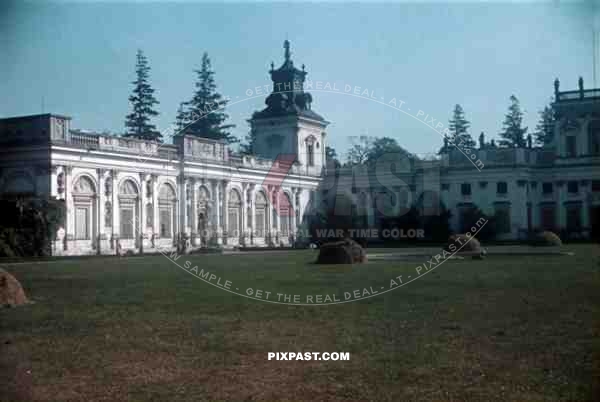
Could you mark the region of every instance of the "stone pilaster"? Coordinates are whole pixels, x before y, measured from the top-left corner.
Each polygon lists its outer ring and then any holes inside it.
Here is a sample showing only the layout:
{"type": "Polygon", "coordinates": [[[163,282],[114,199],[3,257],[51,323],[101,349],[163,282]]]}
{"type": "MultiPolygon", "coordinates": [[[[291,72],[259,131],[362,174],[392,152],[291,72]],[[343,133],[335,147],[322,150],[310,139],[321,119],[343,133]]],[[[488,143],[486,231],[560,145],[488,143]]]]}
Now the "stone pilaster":
{"type": "Polygon", "coordinates": [[[112,202],[112,224],[111,243],[111,247],[116,251],[117,247],[116,247],[119,236],[120,230],[119,224],[120,214],[120,208],[118,200],[118,172],[114,169],[110,171],[110,195],[112,202]]]}
{"type": "Polygon", "coordinates": [[[275,244],[278,245],[281,228],[280,227],[281,216],[280,215],[280,205],[281,187],[275,187],[273,192],[274,210],[275,212],[273,217],[274,217],[275,244]]]}
{"type": "Polygon", "coordinates": [[[229,215],[228,211],[229,207],[229,188],[230,182],[226,180],[222,180],[223,196],[223,205],[222,209],[223,217],[223,244],[227,244],[227,239],[230,235],[229,230],[229,215]]]}
{"type": "Polygon", "coordinates": [[[135,230],[137,231],[136,238],[139,242],[138,244],[139,252],[143,254],[145,232],[146,224],[146,213],[147,191],[147,175],[143,173],[139,173],[140,183],[140,195],[138,221],[135,230]]]}
{"type": "Polygon", "coordinates": [[[212,182],[213,192],[214,216],[213,223],[214,221],[213,235],[217,244],[221,244],[221,240],[222,240],[220,235],[221,231],[221,222],[220,217],[221,213],[220,190],[219,180],[215,180],[212,182]]]}
{"type": "Polygon", "coordinates": [[[274,191],[273,186],[267,186],[267,194],[266,215],[267,215],[266,219],[266,223],[265,230],[266,230],[265,237],[268,244],[272,245],[273,241],[272,237],[273,227],[273,193],[274,191]]]}
{"type": "Polygon", "coordinates": [[[289,213],[291,214],[290,219],[290,223],[289,232],[295,240],[297,237],[297,210],[298,206],[297,193],[297,188],[292,188],[289,213]]]}
{"type": "Polygon", "coordinates": [[[65,198],[66,214],[66,218],[64,244],[64,250],[68,250],[68,245],[69,241],[74,239],[74,210],[73,199],[71,194],[72,190],[72,166],[64,166],[63,171],[65,175],[65,185],[64,190],[65,198]]]}
{"type": "Polygon", "coordinates": [[[249,186],[249,196],[250,218],[250,228],[251,226],[250,240],[251,244],[254,244],[254,233],[256,229],[256,219],[255,200],[255,196],[256,186],[253,182],[249,186]]]}
{"type": "Polygon", "coordinates": [[[242,210],[240,234],[240,240],[239,238],[240,245],[246,245],[247,237],[247,232],[248,222],[247,224],[248,216],[248,210],[247,212],[248,206],[248,183],[242,183],[242,210]]]}
{"type": "Polygon", "coordinates": [[[105,221],[104,216],[106,212],[105,209],[106,196],[104,193],[105,181],[106,181],[105,177],[106,169],[97,168],[97,179],[98,187],[96,190],[96,201],[95,199],[96,207],[95,209],[96,213],[96,228],[97,232],[95,235],[97,247],[97,253],[101,255],[102,249],[103,238],[105,237],[105,221]]]}
{"type": "Polygon", "coordinates": [[[189,201],[191,205],[191,215],[189,218],[189,224],[191,232],[191,238],[192,244],[195,244],[195,239],[197,236],[197,229],[198,225],[197,218],[197,192],[198,190],[196,181],[194,178],[190,178],[189,181],[191,189],[190,197],[192,198],[189,201]]]}
{"type": "MultiPolygon", "coordinates": [[[[158,193],[159,190],[158,185],[158,180],[157,176],[153,175],[151,177],[151,183],[152,193],[151,197],[152,201],[153,216],[152,225],[153,223],[152,231],[156,239],[160,235],[159,216],[158,193]]],[[[155,244],[156,246],[156,241],[155,244]]]]}

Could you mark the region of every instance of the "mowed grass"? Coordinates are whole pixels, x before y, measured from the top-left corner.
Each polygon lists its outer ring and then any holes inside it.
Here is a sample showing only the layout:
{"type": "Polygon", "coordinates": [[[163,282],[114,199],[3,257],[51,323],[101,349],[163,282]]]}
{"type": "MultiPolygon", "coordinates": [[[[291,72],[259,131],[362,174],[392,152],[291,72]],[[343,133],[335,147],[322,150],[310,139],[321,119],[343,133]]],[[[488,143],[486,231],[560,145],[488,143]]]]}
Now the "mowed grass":
{"type": "MultiPolygon", "coordinates": [[[[600,316],[600,280],[599,253],[596,245],[567,246],[576,256],[535,256],[491,257],[484,260],[449,261],[410,284],[375,297],[344,304],[308,307],[265,303],[228,293],[191,276],[164,257],[112,258],[4,266],[18,277],[35,304],[0,311],[0,338],[11,340],[31,363],[34,398],[40,401],[515,401],[595,401],[594,375],[598,375],[598,320],[600,316]],[[335,352],[350,352],[350,361],[268,361],[267,352],[335,352]]],[[[288,253],[194,256],[180,258],[212,272],[242,292],[249,287],[271,292],[271,301],[280,293],[305,295],[332,294],[343,300],[343,292],[372,287],[388,289],[390,279],[402,274],[405,281],[419,261],[375,262],[360,266],[319,266],[312,264],[317,254],[312,251],[296,251],[288,253]]]]}

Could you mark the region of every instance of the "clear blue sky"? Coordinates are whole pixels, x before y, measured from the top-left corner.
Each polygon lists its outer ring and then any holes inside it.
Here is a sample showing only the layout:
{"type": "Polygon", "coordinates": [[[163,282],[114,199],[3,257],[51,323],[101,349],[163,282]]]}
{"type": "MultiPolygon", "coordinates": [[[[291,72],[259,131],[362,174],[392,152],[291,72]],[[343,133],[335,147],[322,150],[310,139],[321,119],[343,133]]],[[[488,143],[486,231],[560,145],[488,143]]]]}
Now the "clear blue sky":
{"type": "MultiPolygon", "coordinates": [[[[115,3],[9,3],[0,5],[0,117],[41,113],[44,103],[44,111],[72,116],[74,128],[122,132],[134,71],[136,49],[142,48],[151,62],[151,81],[160,102],[157,126],[166,130],[173,121],[179,103],[191,98],[195,74],[205,50],[211,58],[220,92],[239,102],[228,109],[237,136],[242,137],[249,131],[246,121],[254,110],[264,107],[264,97],[247,100],[246,91],[270,82],[268,71],[271,60],[280,65],[283,59],[282,41],[290,39],[295,65],[305,64],[311,80],[361,87],[379,98],[403,100],[413,115],[420,109],[446,125],[455,103],[461,103],[472,125],[471,132],[475,138],[484,130],[488,138],[498,135],[511,93],[518,96],[526,113],[525,122],[533,132],[539,111],[552,97],[554,77],[561,79],[561,90],[576,89],[580,74],[588,88],[593,86],[592,3],[555,2],[543,3],[467,3],[333,4],[303,3],[287,4],[115,3]]],[[[328,142],[343,154],[353,135],[391,136],[411,152],[430,153],[441,145],[441,136],[413,117],[375,102],[341,94],[313,92],[313,108],[331,122],[328,142]]]]}

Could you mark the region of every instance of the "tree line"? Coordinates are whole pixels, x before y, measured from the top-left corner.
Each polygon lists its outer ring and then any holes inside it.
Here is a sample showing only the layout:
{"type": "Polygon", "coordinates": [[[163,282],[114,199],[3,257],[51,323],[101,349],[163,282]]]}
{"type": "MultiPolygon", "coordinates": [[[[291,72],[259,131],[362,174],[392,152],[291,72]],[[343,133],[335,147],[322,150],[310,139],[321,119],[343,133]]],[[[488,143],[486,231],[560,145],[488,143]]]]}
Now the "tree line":
{"type": "MultiPolygon", "coordinates": [[[[183,134],[225,141],[230,144],[240,142],[229,130],[236,125],[226,123],[229,116],[223,111],[229,102],[217,90],[209,56],[205,52],[202,57],[201,68],[195,71],[197,75],[194,91],[190,100],[181,102],[178,109],[175,124],[175,135],[183,134]]],[[[163,137],[151,120],[159,114],[156,108],[159,103],[154,95],[155,91],[150,84],[150,68],[148,60],[142,51],[138,49],[135,69],[136,77],[129,100],[132,110],[126,117],[125,124],[126,130],[125,137],[162,142],[163,137]]],[[[529,128],[523,126],[523,114],[518,98],[511,94],[508,111],[504,118],[497,147],[524,147],[535,141],[536,145],[542,146],[552,141],[555,118],[553,110],[549,104],[539,114],[539,121],[534,132],[534,138],[527,134],[529,128]]],[[[345,166],[372,164],[380,156],[387,153],[399,153],[411,157],[415,157],[399,145],[395,139],[388,137],[377,138],[360,135],[354,142],[347,154],[345,166]]],[[[438,153],[442,153],[455,143],[462,148],[474,148],[478,145],[469,131],[470,123],[461,105],[456,103],[448,127],[448,134],[438,153]]],[[[250,132],[240,146],[241,153],[253,153],[254,133],[250,132]]],[[[342,165],[334,148],[327,146],[326,153],[328,162],[338,166],[342,165]]],[[[494,139],[486,145],[483,131],[479,137],[479,147],[496,146],[494,139]]]]}
{"type": "MultiPolygon", "coordinates": [[[[202,55],[201,68],[195,71],[197,78],[194,84],[195,88],[190,100],[181,102],[177,112],[175,124],[175,135],[189,135],[225,141],[230,144],[240,141],[228,130],[236,126],[226,123],[228,116],[224,111],[228,101],[217,90],[211,63],[207,53],[202,55]]],[[[150,69],[149,62],[142,50],[137,50],[135,71],[136,79],[132,82],[133,88],[129,101],[132,111],[126,116],[125,123],[126,130],[124,137],[161,142],[163,141],[163,136],[151,120],[160,114],[156,109],[159,102],[154,95],[155,91],[150,84],[150,69]]]]}
{"type": "MultiPolygon", "coordinates": [[[[534,142],[537,146],[542,146],[551,142],[553,138],[554,125],[557,120],[550,104],[545,106],[543,110],[539,112],[539,120],[534,132],[534,136],[527,135],[528,127],[523,127],[523,114],[518,98],[514,94],[509,98],[510,104],[502,124],[502,130],[499,134],[500,138],[497,145],[493,139],[486,144],[483,131],[478,138],[480,147],[525,147],[534,142]]],[[[387,153],[391,154],[398,153],[404,154],[415,159],[416,155],[411,154],[400,146],[395,139],[387,137],[376,137],[360,136],[352,145],[346,155],[346,159],[342,164],[334,148],[327,146],[326,151],[326,156],[329,163],[335,167],[363,165],[369,166],[376,162],[378,157],[387,153]]],[[[456,145],[462,148],[475,148],[477,143],[469,132],[470,124],[461,105],[456,104],[448,124],[448,134],[445,139],[444,144],[439,150],[438,154],[445,152],[449,147],[456,145]]]]}

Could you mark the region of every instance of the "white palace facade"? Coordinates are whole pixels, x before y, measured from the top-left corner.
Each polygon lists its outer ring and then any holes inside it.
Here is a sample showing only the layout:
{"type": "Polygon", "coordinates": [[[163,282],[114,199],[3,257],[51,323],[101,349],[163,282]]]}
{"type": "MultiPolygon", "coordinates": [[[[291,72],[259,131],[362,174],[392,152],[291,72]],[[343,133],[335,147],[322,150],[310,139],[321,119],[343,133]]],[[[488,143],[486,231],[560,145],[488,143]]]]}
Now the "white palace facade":
{"type": "MultiPolygon", "coordinates": [[[[311,110],[311,96],[299,89],[282,93],[273,92],[267,99],[267,108],[252,115],[251,125],[256,134],[255,156],[235,155],[224,142],[184,135],[175,136],[173,145],[71,130],[71,117],[49,114],[0,119],[0,196],[5,197],[25,196],[46,197],[51,196],[65,201],[67,210],[65,226],[58,231],[52,251],[54,255],[102,254],[152,252],[178,248],[184,243],[187,251],[202,247],[255,247],[292,245],[298,224],[304,214],[311,193],[316,190],[321,180],[325,155],[325,129],[328,123],[319,115],[311,110]]],[[[270,71],[274,85],[304,80],[307,73],[294,67],[286,45],[286,59],[281,67],[270,71]]]]}
{"type": "Polygon", "coordinates": [[[299,85],[278,93],[277,84],[304,82],[306,71],[295,68],[286,45],[285,61],[279,69],[270,69],[274,90],[266,99],[267,108],[254,114],[249,121],[256,136],[255,156],[244,156],[233,153],[224,142],[183,135],[175,137],[173,145],[71,130],[71,117],[50,114],[0,119],[0,196],[9,197],[25,194],[64,200],[67,208],[66,221],[57,234],[52,251],[54,255],[104,254],[152,252],[185,246],[187,250],[204,247],[256,247],[292,245],[305,216],[328,197],[327,192],[345,193],[357,204],[352,213],[363,214],[367,227],[377,227],[381,218],[377,204],[393,198],[391,209],[399,208],[429,194],[441,200],[452,212],[451,226],[456,231],[461,231],[461,211],[475,205],[487,214],[504,216],[500,238],[518,239],[533,229],[569,230],[577,237],[589,237],[598,221],[600,206],[600,90],[584,90],[581,81],[579,91],[560,92],[556,81],[554,108],[558,118],[552,142],[543,147],[499,148],[481,141],[479,148],[472,151],[483,165],[477,168],[463,152],[449,149],[436,161],[413,160],[410,169],[399,174],[385,173],[374,180],[371,174],[360,174],[360,168],[326,174],[325,153],[327,121],[311,109],[312,97],[299,85]]]}

